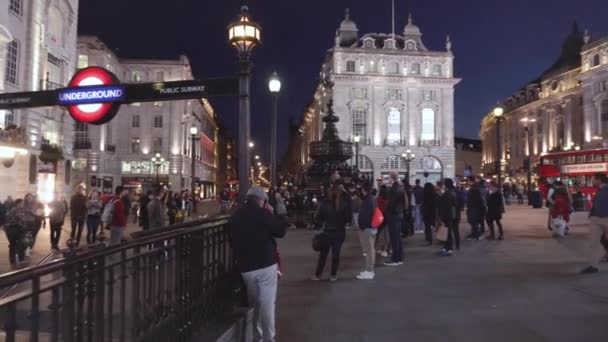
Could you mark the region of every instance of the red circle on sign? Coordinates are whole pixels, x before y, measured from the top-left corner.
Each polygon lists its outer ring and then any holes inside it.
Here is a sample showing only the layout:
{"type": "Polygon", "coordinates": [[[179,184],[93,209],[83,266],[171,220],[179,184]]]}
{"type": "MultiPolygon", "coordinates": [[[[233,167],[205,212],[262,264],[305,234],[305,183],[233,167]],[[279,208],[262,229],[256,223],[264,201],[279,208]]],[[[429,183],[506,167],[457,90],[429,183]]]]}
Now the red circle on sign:
{"type": "MultiPolygon", "coordinates": [[[[98,104],[74,105],[66,106],[70,114],[77,122],[95,124],[99,125],[109,122],[117,113],[120,105],[117,103],[100,103],[98,104]]],[[[107,70],[99,67],[88,67],[77,72],[72,78],[69,83],[69,87],[74,87],[100,85],[110,85],[118,83],[118,79],[114,74],[107,70]]]]}

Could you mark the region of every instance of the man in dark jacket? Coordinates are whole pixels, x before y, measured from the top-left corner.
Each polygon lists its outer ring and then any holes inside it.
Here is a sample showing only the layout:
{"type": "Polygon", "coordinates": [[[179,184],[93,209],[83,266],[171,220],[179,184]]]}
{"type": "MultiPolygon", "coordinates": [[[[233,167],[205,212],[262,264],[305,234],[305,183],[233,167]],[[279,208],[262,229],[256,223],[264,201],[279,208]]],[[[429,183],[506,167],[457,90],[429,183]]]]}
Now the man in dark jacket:
{"type": "Polygon", "coordinates": [[[441,252],[442,255],[447,256],[452,256],[454,244],[457,250],[460,246],[459,224],[461,208],[454,184],[452,179],[444,179],[445,192],[440,197],[438,203],[438,214],[440,219],[444,224],[448,232],[447,240],[441,252]]]}
{"type": "Polygon", "coordinates": [[[80,187],[78,187],[75,193],[72,197],[70,201],[70,209],[71,229],[70,238],[73,244],[77,246],[79,245],[84,224],[88,211],[86,205],[87,197],[83,194],[84,190],[80,187]]]}
{"type": "Polygon", "coordinates": [[[274,210],[268,203],[268,197],[261,187],[253,187],[248,190],[246,204],[239,208],[232,216],[229,223],[231,240],[238,266],[246,285],[249,303],[254,310],[254,340],[259,341],[275,341],[275,306],[278,278],[277,274],[276,243],[273,239],[284,237],[286,230],[286,223],[278,216],[272,214],[274,210]]]}
{"type": "Polygon", "coordinates": [[[384,264],[388,266],[398,266],[403,264],[403,246],[401,238],[401,229],[403,222],[405,206],[405,193],[403,188],[398,179],[398,175],[395,173],[391,173],[390,178],[392,184],[389,191],[385,218],[389,228],[390,241],[392,250],[391,260],[384,264]]]}
{"type": "Polygon", "coordinates": [[[377,228],[372,227],[372,222],[375,211],[377,207],[377,203],[375,198],[371,193],[371,188],[369,184],[364,184],[361,189],[362,200],[358,215],[358,226],[360,229],[359,236],[365,258],[365,270],[358,275],[356,279],[365,280],[372,280],[375,276],[374,268],[375,260],[375,251],[374,247],[376,238],[377,228]]]}
{"type": "Polygon", "coordinates": [[[468,221],[471,226],[471,233],[466,237],[469,239],[473,239],[477,240],[482,239],[482,237],[480,229],[480,225],[482,221],[484,212],[485,212],[484,208],[485,204],[483,200],[480,187],[472,175],[469,179],[470,187],[469,192],[467,198],[467,217],[468,221]]]}
{"type": "Polygon", "coordinates": [[[589,266],[581,271],[582,274],[590,274],[599,272],[598,266],[603,250],[601,240],[603,235],[608,235],[608,177],[604,174],[596,174],[593,179],[593,184],[597,189],[589,216],[590,223],[589,226],[590,231],[589,235],[588,254],[589,266]]]}

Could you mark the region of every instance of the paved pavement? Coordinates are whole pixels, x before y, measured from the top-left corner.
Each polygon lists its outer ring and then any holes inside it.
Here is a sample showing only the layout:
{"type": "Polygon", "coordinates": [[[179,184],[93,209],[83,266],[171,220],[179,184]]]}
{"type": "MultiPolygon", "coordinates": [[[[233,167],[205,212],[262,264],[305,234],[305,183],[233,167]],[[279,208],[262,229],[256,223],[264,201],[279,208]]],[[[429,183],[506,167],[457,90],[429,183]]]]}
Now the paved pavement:
{"type": "MultiPolygon", "coordinates": [[[[277,341],[330,341],[334,342],[393,341],[557,341],[608,341],[608,264],[603,264],[600,274],[585,276],[576,274],[585,265],[584,250],[587,229],[585,213],[576,213],[572,220],[570,237],[553,239],[547,229],[547,210],[510,205],[505,220],[505,241],[465,241],[460,252],[451,257],[441,257],[436,254],[440,247],[421,247],[423,237],[419,234],[406,242],[405,253],[406,263],[399,267],[378,267],[374,281],[359,281],[354,278],[362,268],[363,260],[355,233],[350,231],[344,248],[339,281],[332,283],[327,281],[315,282],[308,280],[316,262],[316,255],[310,248],[311,232],[300,230],[289,232],[287,237],[279,243],[285,275],[280,281],[277,303],[277,341]]],[[[468,225],[461,224],[461,232],[468,232],[468,225]]]]}
{"type": "MultiPolygon", "coordinates": [[[[0,233],[0,274],[2,274],[15,270],[35,265],[41,262],[46,258],[52,259],[61,257],[61,253],[51,256],[50,229],[47,221],[46,229],[41,229],[37,236],[37,240],[32,253],[31,257],[15,266],[10,265],[8,258],[8,242],[4,233],[0,233]]],[[[219,213],[219,205],[214,201],[208,200],[199,204],[199,210],[198,215],[214,215],[219,213]]],[[[63,227],[60,242],[60,248],[66,248],[66,243],[70,236],[71,226],[71,222],[68,216],[63,227]]],[[[134,221],[134,217],[130,216],[125,236],[127,237],[132,233],[141,229],[134,221]]],[[[81,246],[86,244],[86,224],[81,237],[81,246]]]]}

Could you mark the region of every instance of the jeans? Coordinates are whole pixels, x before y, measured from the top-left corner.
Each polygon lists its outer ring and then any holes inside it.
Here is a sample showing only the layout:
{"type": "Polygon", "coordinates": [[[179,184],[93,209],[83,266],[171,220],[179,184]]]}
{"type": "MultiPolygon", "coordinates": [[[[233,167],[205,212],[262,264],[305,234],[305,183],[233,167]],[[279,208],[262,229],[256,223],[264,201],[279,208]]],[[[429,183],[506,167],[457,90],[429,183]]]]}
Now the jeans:
{"type": "Polygon", "coordinates": [[[110,245],[113,245],[120,244],[122,240],[125,227],[113,226],[112,225],[110,232],[110,245]]]}
{"type": "Polygon", "coordinates": [[[97,231],[100,225],[101,221],[101,220],[100,216],[96,215],[89,215],[87,218],[87,234],[86,239],[88,244],[90,244],[95,243],[96,239],[97,231]]]}
{"type": "Polygon", "coordinates": [[[403,218],[398,215],[389,215],[387,219],[388,219],[388,225],[390,238],[391,250],[392,248],[391,261],[394,262],[402,262],[403,258],[403,246],[401,236],[401,229],[403,218]]]}
{"type": "Polygon", "coordinates": [[[483,206],[481,209],[481,214],[479,219],[480,235],[486,234],[485,233],[486,229],[485,228],[485,222],[484,218],[486,217],[487,211],[487,207],[483,206]]]}
{"type": "Polygon", "coordinates": [[[325,266],[326,260],[330,250],[330,248],[332,253],[331,266],[331,277],[336,276],[339,267],[341,247],[345,239],[345,232],[326,232],[327,236],[328,242],[322,246],[319,257],[315,274],[319,278],[322,274],[325,266]]]}
{"type": "Polygon", "coordinates": [[[59,222],[55,223],[56,222],[51,222],[50,227],[50,235],[51,247],[54,248],[58,248],[59,243],[62,230],[63,222],[59,222]]]}
{"type": "Polygon", "coordinates": [[[377,233],[377,229],[371,228],[367,228],[359,231],[359,237],[363,252],[365,255],[365,270],[369,272],[374,272],[375,256],[375,249],[374,247],[375,237],[377,233]]]}
{"type": "Polygon", "coordinates": [[[8,249],[9,255],[9,262],[12,264],[17,263],[15,262],[24,260],[25,256],[25,250],[22,246],[21,240],[23,235],[20,231],[16,229],[14,231],[8,230],[5,226],[5,231],[7,239],[9,243],[8,249]]]}
{"type": "Polygon", "coordinates": [[[603,218],[591,216],[589,228],[590,230],[588,244],[588,258],[590,266],[596,267],[597,269],[600,260],[605,252],[601,243],[601,239],[603,235],[608,235],[608,217],[603,218]]]}
{"type": "Polygon", "coordinates": [[[277,264],[265,268],[243,273],[241,274],[246,285],[249,305],[254,309],[253,324],[254,322],[254,341],[275,342],[275,309],[278,277],[277,274],[277,264]]]}
{"type": "Polygon", "coordinates": [[[475,208],[470,208],[472,209],[467,209],[467,217],[468,221],[471,226],[471,232],[470,236],[473,238],[477,238],[481,235],[480,226],[480,222],[483,222],[482,210],[475,208]]]}
{"type": "Polygon", "coordinates": [[[414,218],[415,220],[414,229],[416,232],[425,230],[424,229],[424,225],[421,210],[421,205],[416,205],[414,209],[414,218]]]}
{"type": "Polygon", "coordinates": [[[386,252],[390,249],[388,231],[388,227],[386,224],[382,224],[378,229],[378,231],[376,235],[376,244],[375,249],[382,252],[386,252]]]}
{"type": "Polygon", "coordinates": [[[76,218],[72,217],[71,220],[71,229],[70,238],[77,244],[75,245],[79,245],[81,239],[82,231],[84,227],[85,218],[76,218]]]}
{"type": "Polygon", "coordinates": [[[502,237],[503,235],[503,227],[500,221],[500,219],[488,219],[487,222],[490,229],[491,236],[494,237],[495,237],[494,221],[498,227],[499,233],[499,237],[502,237]]]}
{"type": "Polygon", "coordinates": [[[444,225],[445,225],[448,233],[447,240],[444,246],[445,250],[452,251],[455,246],[458,251],[460,247],[459,220],[456,219],[451,221],[449,220],[444,221],[444,225]]]}
{"type": "Polygon", "coordinates": [[[358,221],[359,213],[358,212],[353,212],[352,215],[352,221],[351,228],[356,229],[360,228],[359,227],[358,225],[358,221]]]}

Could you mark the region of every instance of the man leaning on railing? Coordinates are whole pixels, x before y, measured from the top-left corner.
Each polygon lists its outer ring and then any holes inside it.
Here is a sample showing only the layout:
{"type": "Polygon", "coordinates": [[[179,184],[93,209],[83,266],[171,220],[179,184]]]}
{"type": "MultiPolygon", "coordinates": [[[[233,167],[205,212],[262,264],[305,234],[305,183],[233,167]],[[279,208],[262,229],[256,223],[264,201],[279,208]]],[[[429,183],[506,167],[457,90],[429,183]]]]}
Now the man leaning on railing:
{"type": "Polygon", "coordinates": [[[255,341],[275,342],[275,307],[278,277],[277,270],[277,247],[274,238],[282,238],[286,232],[286,223],[279,215],[273,215],[274,211],[273,207],[268,204],[268,197],[261,187],[251,187],[247,193],[247,199],[245,205],[241,206],[232,216],[229,224],[232,243],[238,266],[246,285],[249,304],[254,310],[254,328],[255,341]]]}

